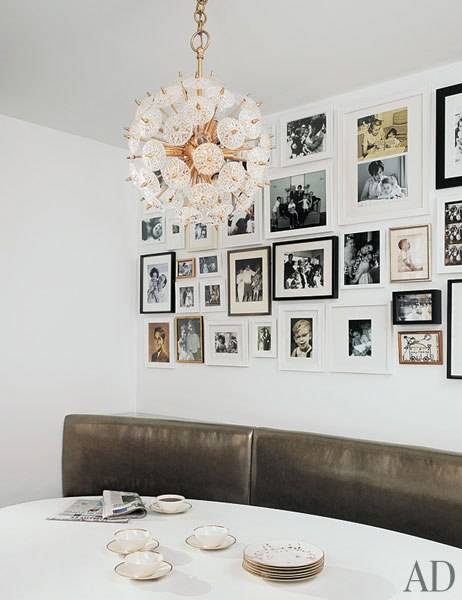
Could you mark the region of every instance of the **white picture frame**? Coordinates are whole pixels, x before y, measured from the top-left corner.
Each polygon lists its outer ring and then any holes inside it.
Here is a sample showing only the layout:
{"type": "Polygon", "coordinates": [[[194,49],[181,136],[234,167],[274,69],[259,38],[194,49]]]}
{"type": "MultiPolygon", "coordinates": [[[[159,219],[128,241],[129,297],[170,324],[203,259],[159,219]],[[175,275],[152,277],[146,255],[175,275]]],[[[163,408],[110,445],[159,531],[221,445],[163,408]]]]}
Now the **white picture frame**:
{"type": "Polygon", "coordinates": [[[382,228],[371,226],[370,228],[364,226],[345,229],[339,233],[339,250],[340,254],[339,263],[339,279],[340,289],[347,290],[359,290],[380,288],[384,287],[388,277],[388,268],[386,247],[387,243],[387,236],[382,228]],[[355,244],[354,257],[347,250],[347,240],[353,238],[355,244]],[[372,245],[372,252],[367,254],[363,257],[361,253],[362,249],[367,244],[372,245]]]}
{"type": "Polygon", "coordinates": [[[218,233],[216,225],[199,223],[194,223],[189,225],[188,226],[187,236],[188,238],[188,250],[193,251],[199,251],[212,249],[216,249],[218,244],[218,233]]]}
{"type": "Polygon", "coordinates": [[[255,195],[254,202],[248,210],[238,210],[233,213],[221,227],[221,232],[222,246],[228,248],[260,244],[261,240],[262,220],[262,191],[258,190],[255,195]]]}
{"type": "Polygon", "coordinates": [[[205,361],[207,365],[218,366],[248,367],[249,362],[248,341],[248,324],[246,320],[229,319],[220,321],[214,320],[206,321],[205,328],[205,361]],[[221,351],[218,350],[218,344],[225,349],[221,351]],[[235,344],[237,351],[231,351],[235,344]],[[222,336],[223,340],[217,337],[222,336]]]}
{"type": "Polygon", "coordinates": [[[213,312],[226,312],[226,283],[224,278],[208,278],[200,281],[199,282],[200,307],[202,312],[206,313],[213,312]],[[215,302],[219,302],[216,305],[215,302]]]}
{"type": "Polygon", "coordinates": [[[197,254],[196,269],[196,277],[201,279],[213,277],[211,278],[221,277],[223,274],[223,260],[222,253],[218,250],[197,254]]]}
{"type": "Polygon", "coordinates": [[[266,317],[268,318],[254,318],[250,320],[250,344],[252,356],[256,358],[277,358],[278,341],[277,318],[266,317]]]}
{"type": "Polygon", "coordinates": [[[176,311],[178,314],[197,313],[200,311],[200,302],[198,281],[188,280],[177,280],[175,285],[176,285],[175,291],[176,295],[176,311]]]}
{"type": "Polygon", "coordinates": [[[139,235],[140,245],[144,247],[164,247],[166,244],[166,219],[164,213],[157,211],[145,211],[140,215],[139,222],[139,235]]]}
{"type": "Polygon", "coordinates": [[[328,105],[307,105],[283,114],[280,123],[280,162],[283,167],[326,159],[332,155],[333,137],[333,113],[332,106],[328,105]],[[301,139],[299,139],[299,145],[300,155],[292,158],[293,152],[293,142],[289,142],[290,133],[295,134],[296,131],[303,127],[307,130],[308,143],[304,145],[301,139]],[[316,133],[310,138],[308,129],[313,127],[317,128],[322,123],[324,119],[325,132],[322,138],[322,149],[319,145],[316,150],[312,151],[308,149],[310,145],[315,145],[320,142],[319,135],[322,135],[322,130],[316,133]]]}
{"type": "Polygon", "coordinates": [[[458,197],[436,198],[437,208],[436,258],[437,262],[437,272],[452,274],[462,273],[462,193],[458,197]],[[452,213],[455,208],[458,214],[453,217],[447,212],[452,213]],[[454,261],[454,264],[446,264],[452,261],[454,261]]]}
{"type": "Polygon", "coordinates": [[[166,217],[166,244],[169,249],[174,250],[183,250],[186,245],[185,232],[185,228],[180,218],[166,217]]]}
{"type": "Polygon", "coordinates": [[[389,255],[390,283],[410,282],[430,281],[432,276],[432,254],[431,231],[431,224],[421,224],[404,227],[389,228],[389,255]]]}
{"type": "Polygon", "coordinates": [[[310,304],[293,303],[279,305],[278,324],[278,361],[280,370],[314,372],[325,371],[325,305],[309,303],[310,304]],[[297,346],[296,337],[303,339],[302,343],[309,344],[309,352],[302,346],[297,346]],[[305,331],[309,335],[304,335],[305,331]]]}
{"type": "Polygon", "coordinates": [[[175,365],[175,337],[174,316],[159,315],[159,318],[152,318],[144,322],[145,352],[145,366],[151,368],[173,368],[175,365]],[[157,350],[156,343],[154,336],[159,338],[159,334],[162,338],[162,333],[154,330],[157,328],[164,329],[164,334],[167,327],[167,340],[164,339],[163,346],[160,351],[157,350]],[[165,355],[168,355],[168,360],[165,360],[165,355]],[[153,360],[156,355],[159,359],[153,360]]]}
{"type": "Polygon", "coordinates": [[[345,305],[331,305],[328,310],[328,320],[329,326],[328,341],[330,350],[329,354],[330,358],[329,371],[336,372],[372,374],[390,374],[390,337],[391,333],[390,308],[388,304],[375,304],[345,305]]]}

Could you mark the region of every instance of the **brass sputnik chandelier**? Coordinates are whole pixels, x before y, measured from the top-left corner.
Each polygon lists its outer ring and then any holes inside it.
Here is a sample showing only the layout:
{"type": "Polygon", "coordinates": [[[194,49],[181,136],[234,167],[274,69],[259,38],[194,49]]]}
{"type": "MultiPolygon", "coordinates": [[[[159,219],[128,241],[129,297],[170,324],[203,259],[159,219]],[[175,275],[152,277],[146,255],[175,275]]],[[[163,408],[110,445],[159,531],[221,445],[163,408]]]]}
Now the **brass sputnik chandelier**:
{"type": "Polygon", "coordinates": [[[154,95],[149,93],[138,103],[135,119],[126,132],[130,155],[129,178],[141,192],[146,207],[161,210],[174,209],[184,223],[222,223],[235,210],[247,210],[254,201],[255,194],[266,182],[266,168],[270,158],[271,144],[270,136],[262,131],[262,121],[259,105],[248,96],[231,92],[219,83],[213,76],[207,77],[203,74],[204,56],[210,42],[210,35],[204,28],[207,20],[205,9],[208,0],[197,0],[194,16],[197,28],[191,39],[191,48],[196,53],[197,67],[194,77],[183,78],[180,74],[177,84],[162,88],[154,95]]]}

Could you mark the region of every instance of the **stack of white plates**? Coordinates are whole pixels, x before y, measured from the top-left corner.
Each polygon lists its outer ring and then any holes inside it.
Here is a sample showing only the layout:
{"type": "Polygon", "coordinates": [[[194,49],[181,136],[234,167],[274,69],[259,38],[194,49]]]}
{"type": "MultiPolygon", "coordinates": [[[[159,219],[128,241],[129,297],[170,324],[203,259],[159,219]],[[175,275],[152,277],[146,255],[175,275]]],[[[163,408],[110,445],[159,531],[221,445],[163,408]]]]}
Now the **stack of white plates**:
{"type": "Polygon", "coordinates": [[[242,566],[247,571],[252,574],[268,580],[281,582],[302,581],[314,577],[322,571],[324,566],[324,554],[322,550],[313,545],[303,542],[283,540],[251,545],[245,548],[242,566]]]}

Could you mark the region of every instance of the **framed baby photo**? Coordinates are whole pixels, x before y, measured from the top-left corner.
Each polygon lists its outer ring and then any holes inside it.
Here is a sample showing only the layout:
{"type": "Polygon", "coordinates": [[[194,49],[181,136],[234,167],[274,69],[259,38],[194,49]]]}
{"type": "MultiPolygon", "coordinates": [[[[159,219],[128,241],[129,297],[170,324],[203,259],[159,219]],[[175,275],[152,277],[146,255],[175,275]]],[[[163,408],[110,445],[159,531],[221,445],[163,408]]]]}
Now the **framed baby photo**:
{"type": "Polygon", "coordinates": [[[277,354],[277,328],[276,319],[267,317],[269,318],[262,318],[252,319],[250,322],[250,335],[251,355],[257,358],[276,358],[277,354]]]}
{"type": "Polygon", "coordinates": [[[281,144],[281,166],[287,166],[328,158],[332,151],[332,108],[328,106],[309,106],[285,114],[281,121],[281,130],[280,134],[281,144]]]}
{"type": "Polygon", "coordinates": [[[312,304],[302,307],[298,304],[286,305],[279,305],[279,330],[278,334],[279,342],[278,346],[279,368],[283,370],[304,371],[324,371],[325,317],[325,309],[323,304],[312,304]]]}
{"type": "Polygon", "coordinates": [[[345,111],[342,118],[343,124],[339,131],[339,146],[342,150],[341,168],[339,170],[339,189],[343,189],[342,200],[339,206],[339,222],[344,225],[370,221],[377,221],[418,215],[427,212],[427,204],[423,184],[423,113],[424,97],[422,93],[411,97],[402,98],[371,106],[345,111]]]}
{"type": "Polygon", "coordinates": [[[443,200],[439,198],[438,201],[437,246],[437,254],[438,272],[443,273],[449,273],[462,272],[462,199],[449,199],[443,200]]]}
{"type": "Polygon", "coordinates": [[[206,332],[205,336],[206,364],[216,366],[223,366],[248,367],[248,325],[246,321],[240,320],[224,320],[222,321],[207,321],[205,326],[206,332]]]}
{"type": "Polygon", "coordinates": [[[176,313],[197,313],[200,309],[199,291],[197,282],[193,281],[176,281],[176,313]]]}
{"type": "Polygon", "coordinates": [[[220,252],[215,250],[214,252],[203,253],[197,257],[197,267],[198,265],[197,276],[200,278],[222,276],[222,257],[220,252]]]}
{"type": "Polygon", "coordinates": [[[390,279],[391,283],[402,282],[425,281],[431,280],[431,227],[428,223],[427,225],[393,228],[389,230],[390,279]]]}
{"type": "Polygon", "coordinates": [[[185,258],[183,257],[176,260],[176,279],[185,279],[194,278],[196,274],[196,262],[195,257],[189,257],[185,258]]]}
{"type": "Polygon", "coordinates": [[[146,212],[141,215],[140,225],[141,241],[143,244],[164,245],[166,241],[166,234],[165,215],[162,213],[146,212]]]}
{"type": "Polygon", "coordinates": [[[441,290],[435,289],[427,289],[425,290],[399,291],[393,292],[392,300],[393,312],[393,324],[398,325],[418,325],[441,324],[442,320],[441,299],[441,290]]]}
{"type": "Polygon", "coordinates": [[[174,338],[173,317],[167,317],[154,321],[145,322],[146,347],[146,366],[156,368],[170,368],[174,367],[174,338]]]}
{"type": "Polygon", "coordinates": [[[217,232],[217,226],[211,224],[199,223],[193,223],[188,226],[188,249],[192,251],[199,251],[217,248],[218,235],[217,232]]]}
{"type": "Polygon", "coordinates": [[[171,250],[180,250],[185,248],[185,228],[181,220],[177,218],[166,218],[166,241],[167,247],[171,250]]]}
{"type": "Polygon", "coordinates": [[[215,279],[207,279],[203,281],[199,281],[200,304],[202,312],[222,312],[226,310],[226,301],[225,280],[222,278],[217,278],[215,279]]]}
{"type": "Polygon", "coordinates": [[[439,365],[443,364],[442,341],[443,336],[442,331],[408,331],[404,332],[398,332],[398,344],[399,364],[406,365],[439,365]]]}
{"type": "Polygon", "coordinates": [[[262,201],[262,192],[260,189],[255,195],[253,203],[247,208],[237,208],[232,214],[230,213],[226,221],[221,228],[222,234],[222,247],[231,247],[253,245],[259,243],[261,239],[262,201]]]}
{"type": "Polygon", "coordinates": [[[458,84],[436,90],[436,147],[435,151],[436,159],[436,188],[438,189],[462,186],[462,84],[458,84]]]}
{"type": "Polygon", "coordinates": [[[331,167],[329,161],[320,161],[308,166],[285,169],[272,169],[270,185],[265,187],[264,194],[264,230],[266,239],[274,239],[300,236],[325,232],[330,230],[332,208],[331,203],[332,186],[331,167]]]}
{"type": "Polygon", "coordinates": [[[188,316],[186,317],[176,317],[175,321],[176,325],[176,359],[178,363],[204,363],[203,322],[202,316],[188,316]]]}
{"type": "Polygon", "coordinates": [[[336,236],[329,237],[273,243],[273,300],[306,300],[311,299],[338,298],[338,240],[336,236]]]}
{"type": "Polygon", "coordinates": [[[271,313],[271,247],[266,247],[228,251],[228,312],[229,316],[248,315],[266,315],[271,313]]]}
{"type": "Polygon", "coordinates": [[[164,252],[166,253],[149,254],[140,256],[140,313],[144,314],[161,313],[170,313],[175,312],[175,261],[176,257],[175,252],[164,252]]]}
{"type": "Polygon", "coordinates": [[[462,379],[462,353],[460,350],[462,347],[462,279],[448,281],[448,313],[447,336],[447,377],[453,379],[462,379]]]}
{"type": "Polygon", "coordinates": [[[330,370],[336,372],[383,374],[389,373],[389,366],[388,353],[389,349],[390,323],[389,309],[386,304],[380,305],[372,304],[355,306],[332,305],[329,310],[330,314],[329,322],[330,326],[329,344],[330,352],[330,370]]]}
{"type": "Polygon", "coordinates": [[[341,287],[345,289],[364,289],[381,287],[385,284],[386,268],[385,237],[382,230],[371,230],[363,229],[359,231],[350,231],[342,234],[340,248],[341,255],[340,262],[343,268],[341,287]]]}

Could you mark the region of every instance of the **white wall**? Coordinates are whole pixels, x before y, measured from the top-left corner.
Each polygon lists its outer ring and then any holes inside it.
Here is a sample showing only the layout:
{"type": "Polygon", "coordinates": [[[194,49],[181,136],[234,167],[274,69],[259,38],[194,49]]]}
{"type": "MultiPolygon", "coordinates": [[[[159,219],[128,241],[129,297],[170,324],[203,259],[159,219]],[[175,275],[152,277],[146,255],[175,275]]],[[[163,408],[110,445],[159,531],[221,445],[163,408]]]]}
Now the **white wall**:
{"type": "MultiPolygon", "coordinates": [[[[462,382],[445,378],[445,367],[396,366],[396,327],[393,331],[392,343],[394,370],[392,375],[356,375],[352,374],[284,372],[278,370],[277,359],[251,359],[250,368],[233,368],[190,365],[177,365],[175,369],[149,369],[145,367],[143,317],[139,317],[138,331],[137,408],[138,412],[221,422],[229,422],[301,430],[369,439],[434,447],[462,452],[461,424],[462,420],[462,382]]],[[[389,98],[404,97],[423,90],[428,93],[429,104],[425,119],[426,133],[429,137],[424,168],[429,183],[424,190],[429,196],[432,213],[428,218],[399,220],[378,224],[384,227],[404,225],[435,220],[436,197],[433,185],[434,141],[433,129],[434,89],[462,81],[462,62],[441,68],[330,99],[336,108],[343,105],[360,108],[385,101],[389,98]]],[[[338,303],[352,304],[371,301],[390,302],[392,289],[414,289],[434,287],[443,289],[443,307],[446,302],[446,276],[438,276],[433,267],[434,279],[428,284],[402,284],[366,292],[355,290],[340,292],[338,303]]],[[[462,189],[450,192],[439,192],[438,197],[459,192],[462,197],[462,189]]],[[[346,229],[336,227],[337,233],[346,229]]],[[[278,314],[276,302],[273,313],[278,314]]],[[[307,75],[306,86],[311,84],[307,75]]],[[[299,75],[303,79],[303,67],[299,75]]]]}
{"type": "Polygon", "coordinates": [[[103,144],[13,119],[0,116],[0,149],[2,176],[0,180],[0,449],[0,505],[61,494],[61,441],[63,417],[69,413],[90,413],[123,412],[134,408],[135,380],[135,272],[130,237],[132,233],[133,200],[124,181],[126,168],[123,151],[103,144]]]}

